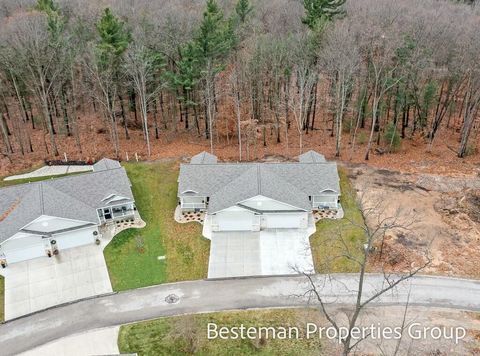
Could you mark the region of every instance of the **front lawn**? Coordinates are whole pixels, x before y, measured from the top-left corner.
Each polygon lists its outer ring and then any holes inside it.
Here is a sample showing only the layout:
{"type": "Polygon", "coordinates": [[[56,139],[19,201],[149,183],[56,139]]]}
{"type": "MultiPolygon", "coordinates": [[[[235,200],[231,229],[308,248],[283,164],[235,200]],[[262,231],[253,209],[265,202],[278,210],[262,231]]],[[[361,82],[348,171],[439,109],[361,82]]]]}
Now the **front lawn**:
{"type": "Polygon", "coordinates": [[[340,256],[346,254],[347,249],[351,255],[355,257],[360,257],[365,239],[364,233],[362,229],[351,224],[350,221],[360,224],[363,224],[363,218],[356,201],[356,193],[349,182],[347,170],[343,167],[339,167],[339,171],[341,192],[341,204],[345,213],[344,218],[340,220],[322,219],[316,224],[317,230],[315,234],[310,237],[310,240],[316,273],[322,273],[335,272],[339,273],[356,272],[359,270],[359,266],[348,259],[340,256]]]}
{"type": "Polygon", "coordinates": [[[238,355],[317,355],[328,354],[322,347],[319,337],[303,338],[306,320],[313,321],[313,316],[318,317],[318,312],[313,310],[285,309],[277,309],[273,310],[263,310],[232,312],[225,312],[164,318],[135,324],[121,326],[118,341],[120,353],[136,353],[140,356],[155,355],[238,355]],[[294,338],[288,339],[273,338],[239,339],[235,340],[207,339],[207,323],[214,323],[220,326],[238,326],[242,324],[246,327],[281,327],[296,326],[299,330],[299,339],[294,338]]]}
{"type": "Polygon", "coordinates": [[[196,223],[180,224],[174,221],[174,211],[177,204],[177,186],[178,168],[175,163],[155,162],[153,163],[128,163],[124,165],[131,182],[137,208],[142,218],[148,225],[142,229],[129,229],[118,234],[106,248],[104,252],[113,288],[117,291],[142,287],[168,282],[206,278],[208,269],[209,241],[202,237],[200,224],[196,223]],[[165,255],[165,259],[158,258],[165,255]]]}

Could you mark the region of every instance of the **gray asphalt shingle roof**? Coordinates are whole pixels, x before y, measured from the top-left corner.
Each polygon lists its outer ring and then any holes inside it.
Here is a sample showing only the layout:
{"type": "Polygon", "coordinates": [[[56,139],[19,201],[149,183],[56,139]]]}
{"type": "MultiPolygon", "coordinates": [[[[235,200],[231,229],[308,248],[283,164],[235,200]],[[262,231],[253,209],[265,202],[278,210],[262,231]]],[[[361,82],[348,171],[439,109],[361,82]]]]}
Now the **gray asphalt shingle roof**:
{"type": "Polygon", "coordinates": [[[269,170],[269,165],[255,164],[249,166],[249,168],[242,174],[211,196],[208,210],[213,213],[235,205],[240,202],[252,197],[259,195],[265,196],[278,201],[285,202],[297,208],[308,210],[312,207],[309,202],[308,195],[269,170]]]}
{"type": "Polygon", "coordinates": [[[133,201],[133,195],[131,191],[131,185],[124,168],[120,167],[48,180],[8,187],[0,189],[0,244],[16,233],[23,227],[42,215],[48,215],[63,218],[81,220],[98,224],[96,209],[107,205],[101,200],[111,194],[116,194],[127,198],[133,201]]]}
{"type": "Polygon", "coordinates": [[[111,169],[120,168],[121,166],[119,162],[108,158],[104,158],[102,159],[93,165],[93,170],[96,171],[110,170],[111,169]]]}
{"type": "Polygon", "coordinates": [[[312,150],[302,154],[298,157],[300,163],[325,163],[326,161],[325,157],[323,155],[316,152],[312,150]]]}
{"type": "Polygon", "coordinates": [[[213,164],[217,163],[217,158],[216,156],[204,151],[196,155],[191,158],[190,164],[213,164]]]}
{"type": "Polygon", "coordinates": [[[313,154],[314,160],[308,163],[247,163],[189,164],[182,164],[180,168],[178,196],[184,196],[193,195],[210,197],[208,211],[212,213],[235,205],[240,202],[258,195],[262,195],[291,205],[298,208],[306,210],[312,209],[309,196],[318,195],[325,190],[332,190],[340,194],[339,180],[336,162],[318,162],[319,158],[313,154]]]}

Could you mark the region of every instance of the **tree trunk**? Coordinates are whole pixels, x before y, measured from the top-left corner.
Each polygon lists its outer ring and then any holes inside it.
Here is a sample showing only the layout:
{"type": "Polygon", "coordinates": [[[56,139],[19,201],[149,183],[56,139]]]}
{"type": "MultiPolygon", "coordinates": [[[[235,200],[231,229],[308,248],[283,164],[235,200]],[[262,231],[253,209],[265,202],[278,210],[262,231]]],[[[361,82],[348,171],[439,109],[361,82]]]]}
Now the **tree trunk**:
{"type": "Polygon", "coordinates": [[[153,109],[154,128],[155,132],[155,139],[159,140],[159,129],[157,117],[157,103],[155,99],[152,103],[153,109]]]}
{"type": "Polygon", "coordinates": [[[59,154],[55,139],[55,134],[53,126],[53,124],[49,109],[48,98],[46,94],[43,94],[42,100],[42,104],[44,119],[45,120],[49,136],[50,136],[50,141],[54,156],[58,156],[59,154]]]}
{"type": "Polygon", "coordinates": [[[119,103],[120,101],[121,115],[123,120],[123,124],[125,133],[125,137],[128,141],[130,138],[128,128],[128,122],[124,106],[124,103],[122,98],[121,95],[118,95],[119,103]]]}
{"type": "Polygon", "coordinates": [[[2,135],[4,139],[5,149],[6,147],[7,154],[12,154],[13,152],[12,146],[9,138],[9,134],[8,131],[9,131],[5,116],[2,112],[0,120],[0,128],[2,132],[2,135]]]}

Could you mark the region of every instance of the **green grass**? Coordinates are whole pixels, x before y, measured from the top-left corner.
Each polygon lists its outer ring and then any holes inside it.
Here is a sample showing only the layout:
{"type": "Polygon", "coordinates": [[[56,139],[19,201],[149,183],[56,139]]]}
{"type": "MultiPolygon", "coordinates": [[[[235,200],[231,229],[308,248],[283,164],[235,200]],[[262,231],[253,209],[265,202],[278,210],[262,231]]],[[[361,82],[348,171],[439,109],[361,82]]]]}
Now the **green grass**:
{"type": "Polygon", "coordinates": [[[339,256],[346,253],[347,249],[352,256],[359,257],[362,255],[362,250],[365,239],[364,233],[362,229],[351,224],[350,221],[360,224],[364,222],[356,201],[356,193],[350,184],[345,168],[339,167],[339,171],[341,192],[341,203],[345,214],[344,219],[337,220],[325,219],[320,220],[316,225],[317,229],[316,233],[310,237],[310,239],[315,268],[318,273],[337,272],[358,272],[359,266],[347,258],[339,256]]]}
{"type": "Polygon", "coordinates": [[[0,322],[4,321],[4,297],[5,299],[4,292],[4,286],[5,288],[4,281],[4,277],[2,276],[0,276],[0,322]]]}
{"type": "Polygon", "coordinates": [[[173,163],[157,163],[128,163],[124,165],[131,182],[136,204],[142,218],[148,225],[142,229],[129,229],[118,234],[106,248],[104,252],[113,288],[118,291],[148,286],[161,283],[205,278],[207,276],[209,249],[209,242],[201,235],[201,225],[197,223],[180,224],[175,222],[174,213],[177,203],[177,187],[178,167],[173,163]],[[159,260],[158,256],[166,256],[166,260],[159,260]]]}
{"type": "Polygon", "coordinates": [[[316,321],[313,317],[318,318],[318,312],[311,310],[287,309],[276,309],[274,310],[262,310],[234,312],[226,312],[165,318],[122,326],[119,333],[118,344],[121,353],[137,353],[141,356],[154,355],[253,355],[317,355],[328,354],[322,347],[319,338],[302,339],[306,321],[316,321]],[[279,339],[265,338],[253,340],[248,339],[236,340],[207,339],[207,326],[208,322],[215,323],[219,326],[238,326],[242,324],[246,327],[296,326],[300,329],[299,339],[279,339]]]}

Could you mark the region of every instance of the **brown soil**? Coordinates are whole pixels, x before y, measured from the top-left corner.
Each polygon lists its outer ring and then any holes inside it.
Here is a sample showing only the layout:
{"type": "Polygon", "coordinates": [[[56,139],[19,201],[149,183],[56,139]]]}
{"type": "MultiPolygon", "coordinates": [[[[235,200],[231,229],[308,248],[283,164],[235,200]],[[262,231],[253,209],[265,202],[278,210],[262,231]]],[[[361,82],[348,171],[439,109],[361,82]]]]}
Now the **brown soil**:
{"type": "MultiPolygon", "coordinates": [[[[407,230],[395,231],[386,237],[382,247],[383,260],[396,270],[407,270],[413,266],[419,266],[429,255],[432,261],[424,272],[428,273],[480,278],[480,222],[479,215],[480,179],[474,176],[453,177],[425,174],[401,174],[397,172],[374,169],[366,166],[352,168],[351,177],[355,187],[368,206],[381,200],[382,217],[398,215],[406,222],[412,223],[407,230]]],[[[380,268],[378,263],[374,264],[373,269],[380,268]]]]}
{"type": "MultiPolygon", "coordinates": [[[[458,133],[455,129],[445,129],[439,132],[432,150],[428,153],[427,144],[423,138],[404,139],[399,152],[388,154],[371,153],[369,162],[364,160],[366,145],[357,141],[356,149],[352,154],[348,139],[348,133],[344,134],[343,145],[340,160],[352,163],[367,163],[373,167],[396,170],[406,172],[462,175],[480,172],[480,153],[463,159],[457,158],[453,148],[457,147],[458,133]]],[[[68,137],[61,131],[56,137],[61,159],[65,152],[70,160],[94,160],[104,157],[114,157],[114,150],[110,140],[110,135],[99,118],[92,114],[82,116],[78,121],[81,138],[82,153],[78,148],[73,137],[68,137]]],[[[166,158],[186,159],[199,152],[210,149],[209,141],[198,135],[194,126],[187,133],[183,127],[183,123],[179,123],[177,131],[161,129],[159,140],[154,139],[153,128],[150,128],[152,151],[151,160],[166,158]]],[[[282,127],[281,143],[277,143],[273,126],[266,129],[267,146],[263,146],[262,131],[259,127],[251,140],[247,153],[244,142],[243,160],[269,160],[273,158],[293,159],[299,154],[298,133],[293,123],[289,132],[287,146],[285,132],[282,127]]],[[[26,122],[25,127],[32,138],[34,152],[22,156],[19,152],[18,143],[12,138],[16,152],[10,158],[0,157],[0,177],[31,168],[44,160],[53,158],[48,137],[38,124],[35,130],[31,130],[31,123],[26,122]]],[[[303,135],[303,151],[313,149],[322,153],[329,159],[334,159],[334,140],[329,129],[331,123],[326,122],[327,117],[318,116],[315,126],[321,128],[303,135]]],[[[132,115],[130,127],[130,139],[126,140],[123,128],[119,123],[118,130],[120,141],[120,160],[134,159],[136,152],[141,160],[147,160],[146,149],[140,123],[135,123],[132,115]]],[[[237,136],[226,136],[222,130],[219,137],[214,137],[214,152],[221,160],[239,160],[237,136]]],[[[235,132],[233,116],[225,127],[229,128],[230,132],[235,132]]],[[[219,122],[226,122],[226,116],[219,116],[219,122]]],[[[359,135],[368,135],[366,131],[359,135]]]]}

